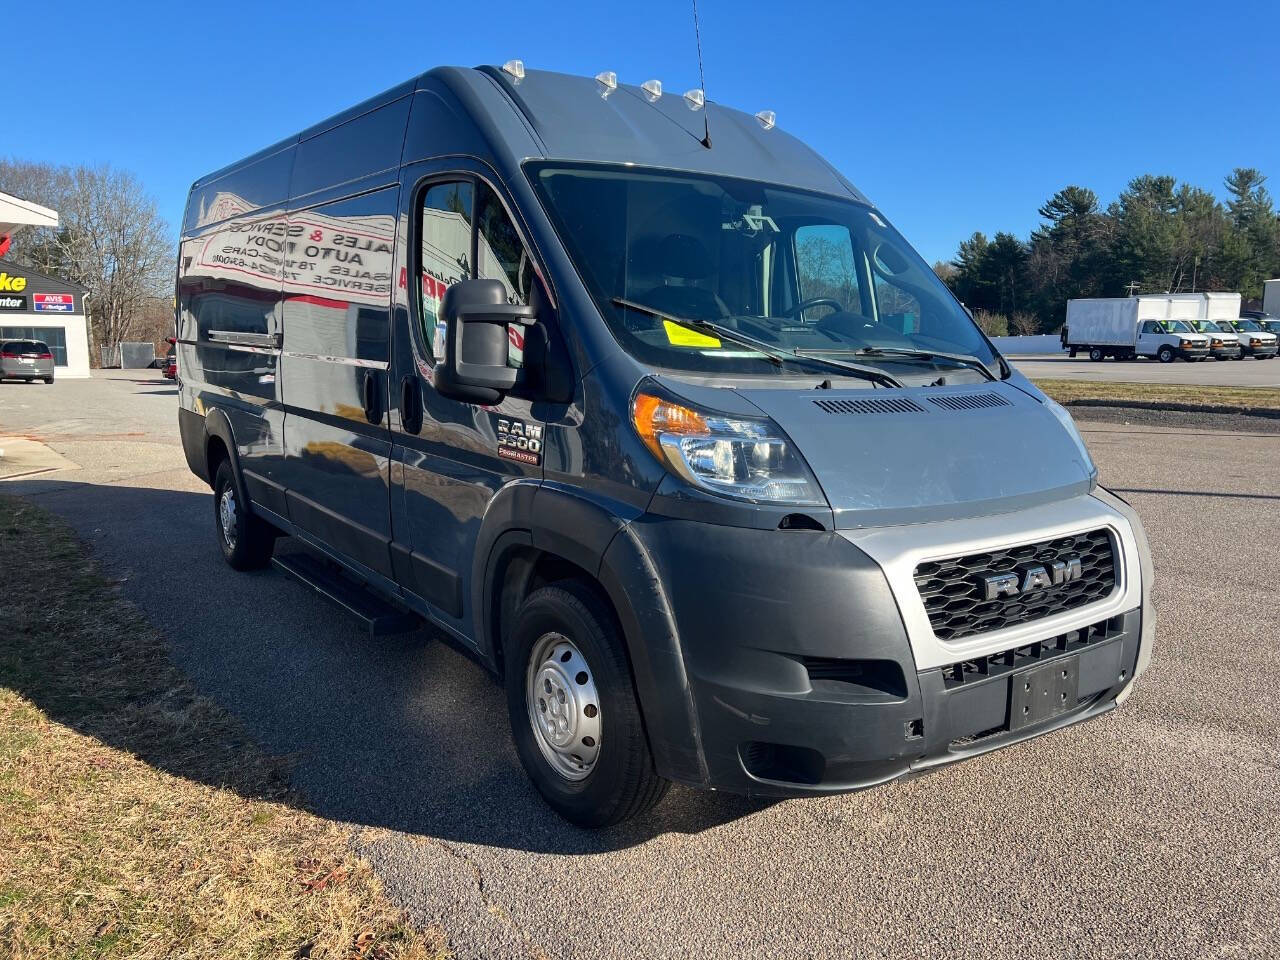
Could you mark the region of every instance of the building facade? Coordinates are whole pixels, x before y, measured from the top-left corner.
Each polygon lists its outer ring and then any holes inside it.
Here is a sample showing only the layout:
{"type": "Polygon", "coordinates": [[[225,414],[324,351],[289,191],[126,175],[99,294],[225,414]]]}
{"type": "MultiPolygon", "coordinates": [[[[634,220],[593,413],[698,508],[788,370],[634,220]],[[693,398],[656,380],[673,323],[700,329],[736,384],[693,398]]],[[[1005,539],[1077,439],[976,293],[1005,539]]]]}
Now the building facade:
{"type": "Polygon", "coordinates": [[[86,319],[85,288],[68,281],[51,278],[20,265],[0,259],[0,339],[37,339],[48,344],[53,354],[57,377],[84,378],[90,375],[89,350],[86,319]]]}

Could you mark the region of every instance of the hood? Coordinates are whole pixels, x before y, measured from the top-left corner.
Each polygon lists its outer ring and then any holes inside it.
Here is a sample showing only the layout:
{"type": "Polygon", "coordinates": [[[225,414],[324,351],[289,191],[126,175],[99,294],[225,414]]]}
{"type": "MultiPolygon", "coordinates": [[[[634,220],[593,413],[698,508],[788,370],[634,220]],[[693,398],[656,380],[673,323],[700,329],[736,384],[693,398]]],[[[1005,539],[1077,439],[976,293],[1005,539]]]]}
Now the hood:
{"type": "Polygon", "coordinates": [[[737,389],[738,393],[773,419],[792,439],[814,473],[832,507],[837,529],[958,519],[1007,512],[1085,494],[1092,490],[1095,474],[1076,437],[1045,403],[1006,382],[949,387],[927,387],[892,391],[860,389],[834,390],[737,389]]]}

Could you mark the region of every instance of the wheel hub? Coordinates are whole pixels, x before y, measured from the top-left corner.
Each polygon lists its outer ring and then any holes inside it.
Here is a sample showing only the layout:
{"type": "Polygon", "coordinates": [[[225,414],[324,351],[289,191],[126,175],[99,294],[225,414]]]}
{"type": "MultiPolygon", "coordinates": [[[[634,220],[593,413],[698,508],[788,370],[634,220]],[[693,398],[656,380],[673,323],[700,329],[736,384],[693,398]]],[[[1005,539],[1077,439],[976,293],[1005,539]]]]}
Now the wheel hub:
{"type": "Polygon", "coordinates": [[[530,724],[539,749],[552,767],[567,780],[580,781],[590,774],[599,756],[602,718],[594,674],[576,645],[561,634],[548,632],[535,643],[527,672],[526,695],[530,724]]]}
{"type": "Polygon", "coordinates": [[[234,549],[236,541],[237,506],[233,489],[229,485],[219,497],[218,512],[222,536],[230,548],[234,549]]]}

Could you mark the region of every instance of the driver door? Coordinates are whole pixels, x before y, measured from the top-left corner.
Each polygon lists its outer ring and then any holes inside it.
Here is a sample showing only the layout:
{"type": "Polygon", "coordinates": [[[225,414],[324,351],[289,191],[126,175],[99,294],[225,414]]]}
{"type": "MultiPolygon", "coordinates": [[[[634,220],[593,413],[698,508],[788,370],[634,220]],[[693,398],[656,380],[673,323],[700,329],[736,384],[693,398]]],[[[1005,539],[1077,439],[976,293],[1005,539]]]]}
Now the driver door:
{"type": "Polygon", "coordinates": [[[1165,341],[1165,333],[1162,324],[1156,320],[1144,320],[1140,327],[1137,346],[1137,353],[1145,355],[1154,355],[1165,341]]]}

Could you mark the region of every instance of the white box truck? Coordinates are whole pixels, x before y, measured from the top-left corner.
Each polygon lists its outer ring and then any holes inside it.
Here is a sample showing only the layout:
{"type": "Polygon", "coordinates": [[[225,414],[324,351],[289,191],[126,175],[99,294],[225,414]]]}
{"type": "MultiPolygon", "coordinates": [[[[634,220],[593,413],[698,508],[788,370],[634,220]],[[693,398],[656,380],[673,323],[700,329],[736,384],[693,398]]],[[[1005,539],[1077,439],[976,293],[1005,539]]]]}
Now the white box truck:
{"type": "Polygon", "coordinates": [[[1141,356],[1152,357],[1166,364],[1180,357],[1189,361],[1201,360],[1209,356],[1209,337],[1195,331],[1187,321],[1198,318],[1203,310],[1203,298],[1195,300],[1161,295],[1120,298],[1096,298],[1069,300],[1067,307],[1067,348],[1073,352],[1086,350],[1091,360],[1100,361],[1108,357],[1127,360],[1141,356]]]}
{"type": "Polygon", "coordinates": [[[1166,295],[1173,301],[1187,302],[1197,306],[1201,311],[1197,318],[1187,320],[1188,324],[1197,332],[1209,337],[1210,356],[1218,360],[1241,359],[1241,342],[1232,325],[1240,315],[1241,297],[1239,293],[1215,292],[1201,292],[1166,295]]]}
{"type": "Polygon", "coordinates": [[[1280,317],[1280,279],[1271,279],[1264,282],[1263,312],[1272,316],[1280,317]]]}

